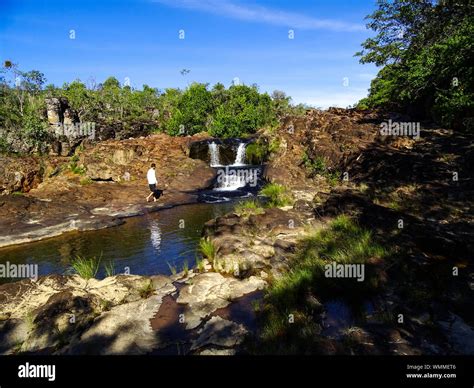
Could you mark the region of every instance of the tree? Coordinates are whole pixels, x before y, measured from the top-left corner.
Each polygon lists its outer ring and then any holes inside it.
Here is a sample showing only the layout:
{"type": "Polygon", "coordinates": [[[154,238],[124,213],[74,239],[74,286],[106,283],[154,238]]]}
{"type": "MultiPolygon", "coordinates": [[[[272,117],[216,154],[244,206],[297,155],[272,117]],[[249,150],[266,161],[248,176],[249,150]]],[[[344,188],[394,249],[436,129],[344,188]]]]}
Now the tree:
{"type": "Polygon", "coordinates": [[[277,90],[274,90],[271,96],[273,103],[274,110],[276,115],[280,118],[289,113],[290,109],[291,97],[287,96],[285,92],[277,90]]]}
{"type": "Polygon", "coordinates": [[[181,118],[182,122],[180,124],[184,126],[186,133],[193,134],[207,130],[208,117],[212,114],[212,95],[207,89],[208,84],[193,83],[184,92],[178,104],[178,108],[181,113],[181,118]]]}
{"type": "Polygon", "coordinates": [[[94,98],[93,93],[90,93],[86,87],[86,85],[79,80],[75,80],[70,84],[65,85],[65,90],[63,94],[67,99],[70,106],[77,114],[81,122],[84,122],[90,119],[92,120],[95,115],[96,111],[96,107],[94,103],[94,98]]]}
{"type": "Polygon", "coordinates": [[[374,63],[378,66],[383,66],[371,84],[368,97],[360,101],[358,106],[364,108],[380,107],[405,111],[415,116],[434,119],[442,124],[462,128],[467,128],[473,125],[474,97],[474,71],[472,67],[474,60],[474,7],[468,2],[416,0],[379,0],[377,10],[369,16],[368,26],[377,33],[375,37],[367,39],[362,45],[363,50],[357,53],[362,63],[374,63]]]}
{"type": "Polygon", "coordinates": [[[210,129],[210,133],[214,136],[223,137],[236,137],[253,133],[258,129],[273,122],[275,118],[272,109],[272,102],[270,96],[266,93],[260,94],[255,86],[251,87],[243,85],[237,86],[230,86],[227,97],[224,103],[217,107],[210,129]]]}

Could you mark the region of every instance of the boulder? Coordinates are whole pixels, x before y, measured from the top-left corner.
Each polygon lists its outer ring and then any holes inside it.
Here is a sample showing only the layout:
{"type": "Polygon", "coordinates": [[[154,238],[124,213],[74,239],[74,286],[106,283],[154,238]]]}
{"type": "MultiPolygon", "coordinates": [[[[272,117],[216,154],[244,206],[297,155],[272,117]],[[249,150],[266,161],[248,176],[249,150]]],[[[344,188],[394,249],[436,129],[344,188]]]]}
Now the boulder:
{"type": "Polygon", "coordinates": [[[33,156],[28,156],[20,158],[0,154],[0,194],[10,194],[14,192],[27,192],[39,185],[43,178],[43,169],[41,166],[39,159],[33,156]]]}

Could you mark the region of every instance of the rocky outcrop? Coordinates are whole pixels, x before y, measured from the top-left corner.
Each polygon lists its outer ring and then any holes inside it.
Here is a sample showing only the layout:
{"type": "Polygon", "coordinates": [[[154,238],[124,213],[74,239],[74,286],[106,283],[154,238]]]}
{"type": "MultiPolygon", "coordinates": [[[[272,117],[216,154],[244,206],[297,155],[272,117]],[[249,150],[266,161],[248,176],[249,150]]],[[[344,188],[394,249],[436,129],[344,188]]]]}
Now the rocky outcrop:
{"type": "Polygon", "coordinates": [[[14,192],[27,192],[36,187],[40,184],[43,178],[43,168],[41,165],[39,158],[32,156],[22,157],[18,157],[3,155],[0,154],[0,195],[10,194],[14,192]]]}
{"type": "Polygon", "coordinates": [[[79,165],[86,169],[86,176],[94,180],[110,180],[118,182],[127,181],[135,181],[144,179],[151,163],[155,162],[157,166],[156,171],[161,185],[172,189],[189,191],[206,188],[210,185],[215,175],[215,171],[202,161],[187,157],[188,145],[197,137],[183,138],[160,134],[137,139],[131,139],[119,141],[115,140],[106,141],[90,146],[85,146],[83,151],[79,152],[79,165]]]}
{"type": "Polygon", "coordinates": [[[268,180],[283,184],[290,188],[320,187],[325,182],[303,165],[305,159],[314,160],[318,158],[322,159],[324,164],[323,168],[328,172],[345,171],[348,164],[355,159],[370,145],[375,141],[381,140],[379,133],[379,123],[387,116],[374,112],[365,112],[352,109],[343,109],[331,108],[326,111],[316,110],[309,110],[304,117],[287,117],[283,120],[279,129],[273,136],[278,140],[279,148],[266,166],[265,176],[268,180]]]}
{"type": "Polygon", "coordinates": [[[118,276],[107,278],[101,281],[93,279],[87,281],[76,275],[70,276],[51,275],[41,278],[37,281],[25,280],[0,286],[0,304],[3,317],[0,322],[1,350],[3,354],[18,351],[34,352],[62,348],[68,343],[73,342],[94,320],[96,316],[111,308],[128,302],[132,303],[141,300],[140,292],[151,280],[136,276],[118,276]]]}
{"type": "Polygon", "coordinates": [[[317,222],[310,207],[310,211],[287,211],[277,208],[266,209],[264,213],[247,217],[242,217],[232,213],[209,221],[204,225],[203,234],[211,238],[217,248],[218,252],[213,264],[219,271],[239,277],[254,275],[265,278],[270,274],[274,277],[278,277],[282,272],[288,268],[288,260],[295,248],[297,240],[306,234],[306,226],[311,225],[316,226],[317,222]]]}
{"type": "Polygon", "coordinates": [[[48,123],[52,128],[52,132],[60,125],[65,123],[65,113],[69,108],[68,102],[66,98],[47,98],[45,99],[47,114],[48,123]]]}

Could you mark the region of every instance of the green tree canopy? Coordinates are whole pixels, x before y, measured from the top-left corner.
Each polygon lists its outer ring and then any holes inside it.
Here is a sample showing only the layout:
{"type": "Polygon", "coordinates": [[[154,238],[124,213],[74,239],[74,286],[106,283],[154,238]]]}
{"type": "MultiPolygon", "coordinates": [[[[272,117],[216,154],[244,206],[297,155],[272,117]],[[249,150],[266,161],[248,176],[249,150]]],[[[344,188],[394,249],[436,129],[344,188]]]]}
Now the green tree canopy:
{"type": "Polygon", "coordinates": [[[474,72],[472,64],[474,60],[474,8],[471,2],[415,0],[378,0],[378,9],[368,17],[368,27],[376,32],[375,37],[369,38],[362,44],[363,50],[357,53],[362,63],[374,63],[378,66],[383,66],[371,84],[368,97],[359,102],[359,107],[379,107],[408,112],[415,116],[434,119],[444,125],[462,128],[473,128],[474,94],[474,72]]]}

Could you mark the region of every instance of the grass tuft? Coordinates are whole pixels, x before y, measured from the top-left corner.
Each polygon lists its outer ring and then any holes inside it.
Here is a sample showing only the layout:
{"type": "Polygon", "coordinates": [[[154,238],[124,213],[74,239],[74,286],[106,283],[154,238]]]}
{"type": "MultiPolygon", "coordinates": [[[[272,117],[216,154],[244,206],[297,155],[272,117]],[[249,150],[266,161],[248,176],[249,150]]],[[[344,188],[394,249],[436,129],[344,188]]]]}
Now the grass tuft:
{"type": "Polygon", "coordinates": [[[176,275],[177,273],[177,268],[176,266],[169,263],[167,263],[168,266],[172,275],[176,275]]]}
{"type": "Polygon", "coordinates": [[[204,237],[206,238],[201,238],[199,244],[199,249],[203,256],[209,260],[210,262],[214,261],[217,255],[218,251],[218,249],[214,243],[209,237],[204,237]]]}
{"type": "Polygon", "coordinates": [[[261,214],[265,212],[263,208],[256,199],[248,199],[250,200],[241,201],[236,204],[234,208],[234,212],[238,215],[242,217],[247,217],[251,215],[261,214]]]}
{"type": "Polygon", "coordinates": [[[101,258],[93,257],[88,258],[80,256],[76,256],[76,258],[72,259],[71,263],[71,267],[73,271],[83,278],[87,280],[95,277],[99,269],[101,258]]]}
{"type": "Polygon", "coordinates": [[[146,284],[139,289],[139,294],[142,299],[145,299],[151,296],[154,292],[155,291],[152,280],[149,280],[146,284]]]}
{"type": "Polygon", "coordinates": [[[189,273],[189,265],[187,260],[185,260],[183,264],[183,271],[185,276],[187,277],[189,273]]]}
{"type": "Polygon", "coordinates": [[[104,267],[105,271],[107,277],[114,276],[115,274],[115,264],[113,260],[111,260],[106,263],[105,263],[104,267]]]}

